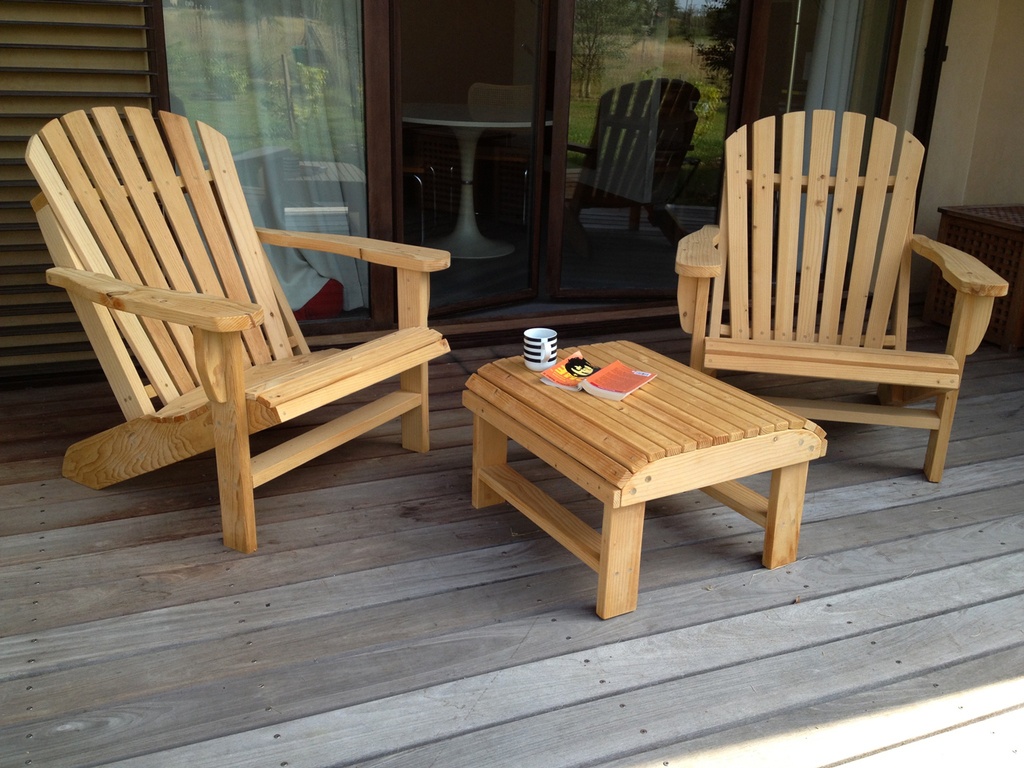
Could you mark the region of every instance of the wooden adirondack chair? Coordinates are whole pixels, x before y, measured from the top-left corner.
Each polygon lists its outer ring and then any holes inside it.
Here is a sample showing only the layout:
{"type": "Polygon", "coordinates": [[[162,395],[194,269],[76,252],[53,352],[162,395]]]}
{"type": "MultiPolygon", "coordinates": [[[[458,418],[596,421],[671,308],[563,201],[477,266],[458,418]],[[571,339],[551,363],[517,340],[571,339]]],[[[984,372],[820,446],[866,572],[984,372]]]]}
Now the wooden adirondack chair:
{"type": "Polygon", "coordinates": [[[56,267],[47,270],[47,282],[66,288],[122,409],[127,422],[71,446],[64,459],[64,476],[98,489],[212,449],[216,450],[224,544],[245,553],[256,550],[253,488],[383,423],[401,416],[403,446],[420,452],[429,449],[427,362],[449,350],[441,334],[426,327],[430,272],[448,267],[448,253],[355,237],[257,229],[251,221],[226,138],[205,124],[197,124],[203,154],[187,118],[162,112],[158,123],[146,109],[126,108],[124,120],[113,107],[74,112],[48,123],[29,141],[26,159],[42,189],[33,206],[56,267]],[[310,351],[264,252],[263,244],[320,250],[396,268],[400,329],[351,349],[310,351]],[[399,377],[395,390],[253,457],[248,436],[393,377],[399,377]]]}
{"type": "Polygon", "coordinates": [[[867,139],[864,115],[844,113],[836,146],[834,112],[815,111],[806,137],[807,115],[793,112],[781,118],[781,142],[776,138],[776,118],[768,117],[738,131],[726,140],[724,187],[720,226],[707,227],[681,240],[677,250],[678,298],[682,328],[693,335],[691,366],[708,371],[727,370],[876,383],[880,402],[862,403],[781,398],[775,400],[812,419],[923,428],[931,432],[923,470],[930,481],[941,481],[965,358],[981,344],[995,297],[1007,294],[1007,282],[968,254],[913,233],[915,198],[925,150],[917,139],[876,118],[867,139]],[[939,266],[944,277],[957,292],[945,354],[907,351],[911,253],[917,253],[939,266]],[[906,404],[933,399],[932,408],[906,408],[906,404]]]}

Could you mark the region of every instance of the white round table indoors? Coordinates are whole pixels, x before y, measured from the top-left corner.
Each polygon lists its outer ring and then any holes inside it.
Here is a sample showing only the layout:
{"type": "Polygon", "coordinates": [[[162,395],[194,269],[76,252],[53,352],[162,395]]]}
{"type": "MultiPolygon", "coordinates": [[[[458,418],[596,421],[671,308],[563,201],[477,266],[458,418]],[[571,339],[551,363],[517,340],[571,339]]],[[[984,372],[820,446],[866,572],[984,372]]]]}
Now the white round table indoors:
{"type": "Polygon", "coordinates": [[[430,241],[430,246],[449,251],[453,259],[491,259],[511,254],[516,249],[512,243],[486,238],[480,231],[476,221],[474,198],[474,164],[478,141],[483,131],[490,129],[523,130],[531,127],[532,123],[529,119],[511,118],[501,114],[488,115],[486,110],[474,110],[472,114],[467,104],[405,104],[403,122],[413,125],[446,126],[452,130],[459,148],[461,189],[456,225],[451,233],[430,241]]]}

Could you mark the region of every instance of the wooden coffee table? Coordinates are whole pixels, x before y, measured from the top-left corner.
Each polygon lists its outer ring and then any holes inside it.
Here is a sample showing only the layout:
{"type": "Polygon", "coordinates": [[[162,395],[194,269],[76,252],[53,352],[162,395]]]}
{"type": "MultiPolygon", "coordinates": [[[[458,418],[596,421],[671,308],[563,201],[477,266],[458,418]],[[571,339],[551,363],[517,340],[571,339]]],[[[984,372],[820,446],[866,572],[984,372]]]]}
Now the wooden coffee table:
{"type": "Polygon", "coordinates": [[[824,432],[814,423],[634,343],[619,341],[580,347],[587,360],[600,366],[617,358],[638,369],[656,372],[658,377],[620,402],[605,400],[583,392],[566,391],[546,385],[516,357],[488,363],[468,379],[462,402],[474,415],[472,502],[477,509],[506,500],[598,573],[597,614],[604,619],[636,610],[645,502],[698,488],[765,528],[763,564],[770,569],[791,563],[796,557],[809,461],[825,454],[824,432]],[[507,443],[511,438],[604,503],[603,524],[599,533],[507,464],[507,443]],[[736,481],[741,478],[772,471],[768,498],[736,481]]]}

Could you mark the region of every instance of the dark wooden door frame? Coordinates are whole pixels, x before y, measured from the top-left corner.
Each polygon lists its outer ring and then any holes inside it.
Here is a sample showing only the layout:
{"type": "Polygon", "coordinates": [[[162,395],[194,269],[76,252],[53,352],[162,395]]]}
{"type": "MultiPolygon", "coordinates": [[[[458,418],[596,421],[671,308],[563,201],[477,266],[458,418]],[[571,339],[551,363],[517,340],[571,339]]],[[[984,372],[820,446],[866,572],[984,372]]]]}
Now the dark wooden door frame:
{"type": "Polygon", "coordinates": [[[952,0],[934,0],[932,10],[929,34],[924,55],[923,68],[913,132],[926,148],[929,144],[943,63],[946,59],[947,49],[946,43],[952,7],[952,0]]]}
{"type": "Polygon", "coordinates": [[[561,255],[564,219],[565,215],[564,194],[567,165],[569,108],[571,93],[571,77],[572,73],[571,52],[575,6],[575,0],[556,0],[554,12],[555,18],[553,26],[555,35],[549,47],[553,54],[552,77],[550,82],[552,109],[552,124],[550,154],[550,174],[548,186],[548,208],[546,242],[547,284],[552,297],[559,298],[564,295],[560,288],[561,255]],[[568,41],[569,50],[565,52],[564,41],[568,41]]]}
{"type": "MultiPolygon", "coordinates": [[[[394,204],[400,183],[402,145],[396,105],[400,103],[400,50],[397,43],[398,9],[396,2],[381,3],[377,0],[363,0],[364,66],[367,195],[369,236],[392,241],[396,232],[402,232],[402,207],[394,204]]],[[[389,279],[390,268],[370,265],[370,302],[371,322],[374,327],[389,326],[395,322],[397,310],[393,279],[389,279]]]]}

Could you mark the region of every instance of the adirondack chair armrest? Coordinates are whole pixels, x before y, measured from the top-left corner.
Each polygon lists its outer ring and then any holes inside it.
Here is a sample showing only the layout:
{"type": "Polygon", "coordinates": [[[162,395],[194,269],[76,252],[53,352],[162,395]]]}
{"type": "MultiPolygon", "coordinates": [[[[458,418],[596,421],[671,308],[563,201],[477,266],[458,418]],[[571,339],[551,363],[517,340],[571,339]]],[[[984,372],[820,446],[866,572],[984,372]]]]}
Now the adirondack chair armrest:
{"type": "Polygon", "coordinates": [[[973,256],[949,245],[938,242],[916,233],[911,239],[911,248],[936,265],[940,270],[943,277],[957,292],[946,352],[956,358],[962,367],[966,356],[972,354],[979,346],[988,327],[995,297],[1006,296],[1009,287],[1007,281],[973,256]]]}
{"type": "Polygon", "coordinates": [[[259,227],[255,228],[260,240],[264,244],[295,248],[301,248],[342,255],[381,265],[420,272],[434,272],[449,268],[451,255],[446,251],[424,247],[355,236],[321,233],[295,232],[259,227]]]}
{"type": "Polygon", "coordinates": [[[957,291],[972,295],[997,297],[1006,295],[1009,287],[1007,281],[973,256],[952,246],[939,242],[920,234],[914,234],[911,241],[913,250],[938,266],[944,279],[957,291]]]}
{"type": "Polygon", "coordinates": [[[89,271],[58,267],[47,269],[46,278],[48,283],[63,288],[72,294],[109,308],[163,321],[177,323],[216,333],[237,332],[258,326],[263,320],[263,310],[258,304],[239,302],[219,297],[144,286],[126,282],[107,275],[89,271]]]}
{"type": "Polygon", "coordinates": [[[722,272],[723,264],[721,255],[717,248],[719,229],[718,225],[706,225],[699,230],[681,238],[677,246],[675,270],[679,276],[697,278],[703,277],[710,278],[719,276],[722,272]]]}

